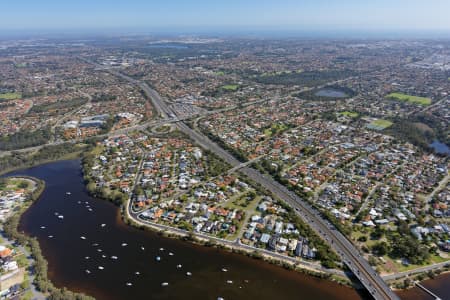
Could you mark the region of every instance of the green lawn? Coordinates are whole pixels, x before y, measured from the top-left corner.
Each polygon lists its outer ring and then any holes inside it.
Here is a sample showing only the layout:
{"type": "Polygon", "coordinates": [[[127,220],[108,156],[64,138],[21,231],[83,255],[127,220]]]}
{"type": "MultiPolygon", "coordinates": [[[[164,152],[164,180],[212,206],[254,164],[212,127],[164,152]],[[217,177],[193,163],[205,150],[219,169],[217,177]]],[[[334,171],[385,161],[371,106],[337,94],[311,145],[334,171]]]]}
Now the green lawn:
{"type": "Polygon", "coordinates": [[[354,118],[358,117],[359,115],[358,113],[349,111],[342,111],[344,112],[340,112],[339,114],[347,117],[354,118]]]}
{"type": "Polygon", "coordinates": [[[368,126],[369,128],[377,130],[382,130],[387,128],[391,126],[392,126],[393,123],[391,121],[380,119],[379,119],[372,121],[368,126]]]}
{"type": "Polygon", "coordinates": [[[401,93],[392,93],[388,95],[387,94],[386,98],[401,101],[405,101],[414,104],[424,105],[424,106],[432,104],[431,103],[431,99],[429,98],[415,96],[403,94],[401,93]]]}
{"type": "Polygon", "coordinates": [[[19,93],[15,93],[16,92],[12,93],[6,93],[0,94],[0,99],[5,100],[12,100],[21,98],[23,96],[19,93]]]}
{"type": "Polygon", "coordinates": [[[229,91],[236,91],[238,89],[239,85],[233,84],[228,84],[230,85],[225,85],[221,87],[221,89],[229,91]]]}

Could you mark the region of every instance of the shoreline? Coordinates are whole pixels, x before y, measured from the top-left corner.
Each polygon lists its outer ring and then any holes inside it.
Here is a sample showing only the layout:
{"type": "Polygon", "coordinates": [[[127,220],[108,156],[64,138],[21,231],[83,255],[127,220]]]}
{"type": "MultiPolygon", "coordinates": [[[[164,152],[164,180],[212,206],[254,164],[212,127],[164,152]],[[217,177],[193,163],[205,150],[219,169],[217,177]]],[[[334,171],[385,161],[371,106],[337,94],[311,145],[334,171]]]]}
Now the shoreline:
{"type": "Polygon", "coordinates": [[[26,249],[29,249],[30,255],[33,261],[33,265],[30,266],[34,271],[33,275],[34,279],[32,283],[38,292],[42,293],[45,298],[54,296],[62,298],[59,299],[72,299],[74,298],[82,300],[92,300],[96,298],[80,293],[75,293],[68,290],[64,287],[60,288],[55,286],[48,277],[48,263],[42,253],[38,240],[35,238],[27,235],[23,232],[19,231],[19,227],[20,221],[23,215],[35,202],[39,200],[46,187],[46,182],[37,178],[31,176],[17,175],[7,176],[3,178],[23,178],[34,181],[36,185],[36,189],[29,195],[21,208],[7,219],[3,224],[3,234],[8,238],[26,249]]]}
{"type": "MultiPolygon", "coordinates": [[[[129,211],[131,198],[129,198],[123,203],[119,203],[92,191],[86,190],[89,195],[102,200],[110,202],[119,208],[122,221],[127,225],[134,227],[141,230],[148,230],[156,233],[168,238],[172,238],[198,245],[206,247],[212,247],[223,250],[230,253],[237,253],[255,259],[260,259],[270,264],[274,265],[303,274],[326,280],[353,288],[356,290],[364,289],[356,282],[352,281],[348,274],[341,270],[333,269],[328,269],[321,267],[319,271],[316,266],[311,267],[307,261],[293,261],[296,259],[271,251],[257,248],[240,243],[236,243],[205,234],[187,231],[179,228],[133,218],[129,211]]],[[[420,282],[431,279],[435,276],[428,276],[427,272],[419,272],[412,274],[407,274],[396,279],[384,279],[391,287],[393,291],[400,292],[408,290],[416,286],[398,287],[398,283],[409,277],[424,277],[418,281],[420,282]]],[[[442,271],[447,267],[443,266],[432,270],[432,272],[442,272],[438,276],[450,271],[442,271]]],[[[388,274],[380,277],[388,276],[396,274],[388,274]]],[[[84,175],[84,170],[82,167],[82,172],[84,175]]],[[[414,272],[414,269],[409,271],[414,272]]],[[[426,265],[421,267],[427,267],[426,265]]]]}
{"type": "Polygon", "coordinates": [[[264,249],[260,249],[236,242],[223,240],[212,236],[186,231],[181,229],[146,221],[140,221],[124,215],[123,207],[120,209],[123,222],[127,225],[143,230],[149,230],[168,238],[173,238],[194,244],[206,247],[212,247],[232,253],[237,253],[254,259],[258,259],[277,266],[321,279],[325,279],[335,283],[348,286],[357,289],[347,277],[343,278],[344,274],[339,274],[339,270],[329,270],[325,269],[319,270],[313,266],[308,266],[309,262],[304,262],[272,252],[264,249]]]}
{"type": "Polygon", "coordinates": [[[120,205],[113,200],[102,196],[94,192],[91,192],[86,189],[86,191],[89,195],[98,199],[112,203],[119,209],[121,221],[126,225],[141,230],[147,230],[167,238],[177,239],[186,242],[205,247],[213,247],[231,253],[237,253],[255,259],[259,259],[271,264],[290,270],[317,278],[328,280],[335,283],[353,288],[357,290],[361,287],[355,286],[353,282],[345,275],[344,271],[333,269],[326,269],[320,266],[321,270],[318,270],[313,264],[306,261],[301,261],[273,252],[263,249],[259,249],[251,246],[222,239],[204,234],[186,231],[175,227],[159,224],[153,222],[137,220],[131,217],[128,210],[130,199],[120,205]]]}
{"type": "Polygon", "coordinates": [[[6,174],[30,168],[36,167],[42,165],[60,161],[70,160],[77,159],[81,159],[81,157],[82,151],[76,151],[78,152],[69,153],[62,156],[62,157],[51,159],[40,161],[38,161],[34,163],[29,164],[25,163],[23,165],[6,169],[0,171],[0,177],[4,176],[6,174]]]}
{"type": "MultiPolygon", "coordinates": [[[[265,253],[269,250],[255,248],[250,251],[250,246],[242,244],[236,244],[234,247],[226,244],[221,243],[219,238],[208,236],[203,236],[196,233],[186,231],[173,227],[150,222],[138,221],[129,216],[129,199],[120,206],[112,200],[90,192],[86,188],[86,192],[91,196],[101,200],[111,202],[120,209],[120,216],[125,225],[131,226],[141,230],[148,230],[169,238],[174,238],[205,247],[212,247],[232,253],[236,253],[250,257],[254,259],[260,259],[268,263],[320,279],[325,279],[338,284],[343,285],[359,290],[361,287],[356,285],[347,277],[344,278],[342,274],[336,274],[309,267],[301,262],[294,262],[288,257],[281,257],[281,254],[273,253],[265,253]],[[218,240],[218,242],[213,241],[218,240]]],[[[418,281],[422,282],[426,280],[434,279],[434,276],[427,276],[425,271],[411,275],[406,275],[398,279],[387,281],[392,285],[392,289],[396,292],[406,291],[416,286],[414,285],[406,288],[395,286],[394,283],[399,282],[405,278],[425,276],[418,281]]],[[[42,189],[34,200],[27,204],[25,208],[17,212],[13,215],[20,220],[23,214],[35,201],[39,200],[40,196],[45,188],[45,182],[37,178],[29,176],[16,175],[7,177],[18,177],[28,178],[43,183],[42,189]]],[[[7,173],[50,163],[59,161],[72,160],[65,158],[61,158],[37,163],[31,166],[23,166],[0,174],[2,176],[7,173]]],[[[37,240],[22,233],[18,233],[26,237],[28,244],[37,240]]],[[[441,271],[438,276],[450,273],[450,270],[441,271]]],[[[82,162],[78,152],[73,158],[82,162]]],[[[78,294],[87,299],[93,299],[92,297],[82,294],[78,294]]],[[[50,283],[52,287],[59,290],[63,290],[63,288],[56,288],[51,281],[50,283]]],[[[40,248],[36,251],[42,256],[40,248]]],[[[435,269],[434,272],[442,270],[444,268],[435,269]]],[[[65,290],[73,295],[75,293],[65,290]]],[[[83,173],[84,173],[82,166],[80,166],[83,173]]],[[[32,246],[30,250],[35,250],[32,246]]]]}

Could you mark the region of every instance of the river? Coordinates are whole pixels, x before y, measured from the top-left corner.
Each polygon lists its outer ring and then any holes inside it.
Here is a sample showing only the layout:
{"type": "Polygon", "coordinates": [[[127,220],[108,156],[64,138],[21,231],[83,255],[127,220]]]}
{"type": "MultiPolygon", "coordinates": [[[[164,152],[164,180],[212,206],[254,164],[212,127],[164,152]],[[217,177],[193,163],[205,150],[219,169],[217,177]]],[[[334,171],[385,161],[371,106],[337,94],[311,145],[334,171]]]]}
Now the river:
{"type": "Polygon", "coordinates": [[[49,277],[57,287],[65,286],[72,290],[86,293],[100,299],[216,299],[220,297],[227,299],[362,299],[360,295],[353,289],[292,271],[241,255],[229,253],[221,250],[200,246],[174,239],[164,238],[155,233],[141,230],[128,226],[121,221],[119,209],[107,201],[92,198],[86,193],[78,159],[47,164],[11,173],[33,176],[45,180],[46,188],[41,197],[22,217],[20,227],[27,234],[38,238],[44,255],[49,262],[49,277]],[[162,287],[162,282],[168,282],[168,286],[162,287]],[[156,261],[156,256],[161,256],[161,261],[156,261]],[[191,272],[193,276],[187,276],[185,272],[191,272]],[[224,267],[228,272],[221,271],[224,267]]]}

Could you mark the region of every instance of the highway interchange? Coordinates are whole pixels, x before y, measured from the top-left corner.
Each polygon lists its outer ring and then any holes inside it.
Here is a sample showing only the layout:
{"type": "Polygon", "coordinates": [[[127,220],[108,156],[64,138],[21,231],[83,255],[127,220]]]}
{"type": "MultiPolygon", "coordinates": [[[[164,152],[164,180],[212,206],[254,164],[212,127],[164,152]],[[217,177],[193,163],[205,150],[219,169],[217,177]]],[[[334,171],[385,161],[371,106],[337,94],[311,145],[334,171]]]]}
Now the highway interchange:
{"type": "MultiPolygon", "coordinates": [[[[279,183],[272,178],[250,167],[246,166],[240,169],[240,172],[245,175],[256,183],[261,185],[295,209],[295,212],[320,235],[323,239],[327,241],[331,247],[359,280],[363,286],[367,289],[374,299],[400,299],[361,255],[356,247],[341,233],[329,222],[322,217],[318,211],[301,199],[295,194],[279,183]]],[[[201,133],[192,129],[183,122],[183,120],[178,120],[176,126],[200,146],[213,152],[233,167],[239,166],[241,163],[228,152],[213,142],[207,137],[201,133]]],[[[132,83],[137,84],[151,101],[163,119],[169,117],[176,120],[176,115],[167,105],[157,92],[144,83],[116,71],[110,71],[114,74],[132,83]]]]}
{"type": "MultiPolygon", "coordinates": [[[[301,218],[305,222],[320,236],[326,241],[358,279],[361,283],[375,299],[399,299],[399,298],[361,255],[358,249],[341,233],[331,223],[324,219],[318,211],[295,194],[269,176],[261,173],[247,164],[243,164],[228,152],[201,133],[187,126],[184,121],[193,117],[178,118],[175,113],[166,103],[155,90],[151,88],[145,83],[125,75],[115,70],[106,68],[90,61],[84,60],[127,81],[140,87],[151,102],[162,119],[141,124],[122,129],[107,134],[96,136],[99,137],[116,136],[138,130],[143,130],[150,126],[158,126],[169,123],[174,123],[176,127],[187,135],[200,146],[213,152],[234,168],[249,178],[254,182],[265,188],[277,197],[290,205],[301,218]]],[[[36,151],[45,146],[66,143],[62,141],[55,141],[45,145],[23,149],[17,151],[36,151]]],[[[4,152],[0,152],[0,156],[10,154],[9,150],[4,152]]],[[[218,111],[211,111],[200,115],[201,116],[217,112],[218,111]]],[[[136,221],[143,222],[138,220],[136,215],[130,214],[136,221]]],[[[236,107],[230,107],[219,111],[229,110],[236,107]]],[[[79,141],[72,141],[73,144],[79,141]]]]}

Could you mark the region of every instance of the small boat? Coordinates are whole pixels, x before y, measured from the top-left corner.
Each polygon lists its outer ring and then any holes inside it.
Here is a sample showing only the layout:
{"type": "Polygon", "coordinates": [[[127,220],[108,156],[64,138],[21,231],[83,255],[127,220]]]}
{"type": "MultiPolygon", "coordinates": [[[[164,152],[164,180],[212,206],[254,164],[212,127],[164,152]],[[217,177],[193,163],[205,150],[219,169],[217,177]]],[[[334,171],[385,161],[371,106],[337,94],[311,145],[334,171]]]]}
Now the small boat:
{"type": "Polygon", "coordinates": [[[97,249],[98,252],[102,252],[102,249],[97,249]]]}
{"type": "Polygon", "coordinates": [[[85,272],[88,274],[90,274],[91,273],[89,269],[88,271],[86,268],[85,272]]]}
{"type": "Polygon", "coordinates": [[[245,278],[244,282],[247,283],[250,281],[246,279],[245,278]]]}
{"type": "Polygon", "coordinates": [[[96,247],[96,246],[100,245],[97,243],[93,243],[92,246],[96,247]]]}
{"type": "Polygon", "coordinates": [[[169,256],[173,256],[174,254],[175,253],[169,252],[169,256]]]}
{"type": "Polygon", "coordinates": [[[119,258],[116,256],[111,256],[111,259],[117,260],[119,258]]]}
{"type": "Polygon", "coordinates": [[[76,202],[79,204],[81,204],[81,201],[76,202]]]}
{"type": "Polygon", "coordinates": [[[66,192],[66,195],[71,195],[71,192],[66,192]]]}
{"type": "Polygon", "coordinates": [[[90,208],[87,210],[92,211],[92,209],[90,208]]]}
{"type": "Polygon", "coordinates": [[[127,243],[122,243],[121,246],[124,247],[128,245],[127,243]]]}
{"type": "Polygon", "coordinates": [[[163,282],[161,285],[161,286],[165,287],[163,286],[167,286],[170,285],[166,282],[163,282]]]}
{"type": "Polygon", "coordinates": [[[187,272],[186,275],[188,276],[192,276],[192,273],[191,272],[187,272]]]}
{"type": "Polygon", "coordinates": [[[86,237],[83,236],[79,237],[84,240],[86,240],[86,237]]]}
{"type": "Polygon", "coordinates": [[[60,214],[57,212],[55,212],[54,215],[57,216],[60,214]]]}
{"type": "Polygon", "coordinates": [[[89,202],[85,201],[85,204],[89,204],[89,202]]]}
{"type": "Polygon", "coordinates": [[[53,238],[53,235],[49,235],[48,238],[53,238]]]}
{"type": "Polygon", "coordinates": [[[58,215],[59,220],[60,219],[64,219],[64,216],[62,215],[58,215]]]}
{"type": "Polygon", "coordinates": [[[232,284],[234,282],[232,280],[228,280],[226,281],[228,284],[232,284]]]}
{"type": "Polygon", "coordinates": [[[223,271],[221,272],[225,272],[229,271],[225,268],[220,269],[223,271]]]}
{"type": "Polygon", "coordinates": [[[99,266],[98,269],[103,270],[105,268],[103,266],[99,266]]]}
{"type": "Polygon", "coordinates": [[[142,246],[141,245],[141,250],[144,251],[146,249],[142,246]]]}
{"type": "Polygon", "coordinates": [[[178,269],[182,268],[182,266],[183,265],[179,264],[176,266],[178,269]]]}
{"type": "Polygon", "coordinates": [[[107,225],[103,223],[102,225],[101,223],[101,227],[105,227],[107,225]]]}
{"type": "Polygon", "coordinates": [[[106,255],[102,255],[102,258],[106,258],[106,255]]]}
{"type": "Polygon", "coordinates": [[[160,248],[159,251],[164,251],[164,248],[160,248]]]}
{"type": "Polygon", "coordinates": [[[42,229],[43,229],[47,228],[44,226],[39,227],[42,229]]]}
{"type": "Polygon", "coordinates": [[[87,260],[91,258],[89,256],[85,256],[86,261],[87,260]]]}
{"type": "Polygon", "coordinates": [[[220,297],[218,297],[217,300],[224,300],[224,298],[220,297]]]}
{"type": "Polygon", "coordinates": [[[137,271],[136,270],[135,275],[140,275],[140,273],[141,272],[137,271]]]}
{"type": "Polygon", "coordinates": [[[156,258],[156,261],[160,261],[161,259],[160,255],[159,257],[158,255],[156,258]]]}
{"type": "Polygon", "coordinates": [[[125,284],[128,286],[132,286],[132,283],[128,282],[125,284]]]}

